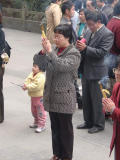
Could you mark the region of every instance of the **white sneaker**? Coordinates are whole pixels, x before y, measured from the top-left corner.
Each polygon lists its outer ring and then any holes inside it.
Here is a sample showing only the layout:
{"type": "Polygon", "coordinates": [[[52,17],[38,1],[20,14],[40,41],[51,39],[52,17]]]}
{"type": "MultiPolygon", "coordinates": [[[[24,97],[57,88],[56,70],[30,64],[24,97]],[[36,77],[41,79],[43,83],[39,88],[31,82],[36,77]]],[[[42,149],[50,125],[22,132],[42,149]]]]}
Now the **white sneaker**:
{"type": "Polygon", "coordinates": [[[32,124],[28,127],[33,128],[37,128],[38,127],[37,124],[32,124]]]}
{"type": "Polygon", "coordinates": [[[36,134],[37,133],[40,133],[44,131],[46,128],[44,127],[39,127],[35,129],[36,134]]]}

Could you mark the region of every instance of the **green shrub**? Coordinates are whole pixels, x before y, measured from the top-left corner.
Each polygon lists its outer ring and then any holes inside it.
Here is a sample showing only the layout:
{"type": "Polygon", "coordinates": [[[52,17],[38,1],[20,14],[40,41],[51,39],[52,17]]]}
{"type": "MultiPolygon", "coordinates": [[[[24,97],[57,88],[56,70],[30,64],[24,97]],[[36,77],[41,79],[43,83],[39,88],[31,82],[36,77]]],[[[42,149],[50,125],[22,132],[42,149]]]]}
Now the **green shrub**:
{"type": "Polygon", "coordinates": [[[26,2],[27,4],[28,9],[35,11],[45,11],[46,8],[49,4],[51,0],[0,0],[0,2],[3,6],[7,7],[11,7],[19,9],[22,8],[23,2],[26,2]]]}
{"type": "Polygon", "coordinates": [[[22,0],[12,0],[12,7],[15,8],[19,9],[22,8],[22,0]]]}
{"type": "Polygon", "coordinates": [[[29,10],[30,9],[34,11],[45,11],[46,7],[49,5],[50,1],[51,0],[26,0],[29,10]]]}

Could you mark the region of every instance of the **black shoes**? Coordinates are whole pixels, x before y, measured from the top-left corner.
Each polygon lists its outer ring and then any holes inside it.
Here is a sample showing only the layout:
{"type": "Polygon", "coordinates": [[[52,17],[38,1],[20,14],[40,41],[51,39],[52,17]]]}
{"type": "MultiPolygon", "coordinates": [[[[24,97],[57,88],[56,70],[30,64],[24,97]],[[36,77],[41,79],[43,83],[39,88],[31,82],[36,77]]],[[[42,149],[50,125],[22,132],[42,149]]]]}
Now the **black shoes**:
{"type": "Polygon", "coordinates": [[[4,118],[3,120],[0,120],[0,123],[3,123],[4,122],[4,118]]]}
{"type": "Polygon", "coordinates": [[[89,129],[93,126],[90,126],[85,123],[82,124],[77,126],[77,129],[89,129]]]}
{"type": "Polygon", "coordinates": [[[85,123],[82,124],[77,126],[77,129],[89,129],[88,132],[90,134],[98,133],[99,132],[104,130],[104,128],[94,127],[96,126],[93,127],[89,125],[88,125],[85,123]]]}
{"type": "Polygon", "coordinates": [[[82,110],[83,109],[82,104],[78,104],[78,109],[82,110]]]}
{"type": "Polygon", "coordinates": [[[91,134],[97,133],[104,130],[103,128],[92,127],[92,128],[88,130],[88,133],[91,134]]]}

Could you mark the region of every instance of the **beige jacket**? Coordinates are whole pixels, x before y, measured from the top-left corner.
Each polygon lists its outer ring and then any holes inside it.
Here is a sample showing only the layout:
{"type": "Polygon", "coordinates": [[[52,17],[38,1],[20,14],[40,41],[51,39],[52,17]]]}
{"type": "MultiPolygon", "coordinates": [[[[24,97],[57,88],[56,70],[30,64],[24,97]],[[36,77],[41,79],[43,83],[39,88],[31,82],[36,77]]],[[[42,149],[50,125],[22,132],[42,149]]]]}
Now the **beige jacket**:
{"type": "Polygon", "coordinates": [[[52,4],[46,9],[45,15],[46,13],[47,27],[47,37],[50,41],[52,45],[54,42],[53,40],[54,36],[54,29],[58,24],[59,26],[62,16],[62,14],[61,9],[59,5],[54,3],[50,3],[52,4]]]}

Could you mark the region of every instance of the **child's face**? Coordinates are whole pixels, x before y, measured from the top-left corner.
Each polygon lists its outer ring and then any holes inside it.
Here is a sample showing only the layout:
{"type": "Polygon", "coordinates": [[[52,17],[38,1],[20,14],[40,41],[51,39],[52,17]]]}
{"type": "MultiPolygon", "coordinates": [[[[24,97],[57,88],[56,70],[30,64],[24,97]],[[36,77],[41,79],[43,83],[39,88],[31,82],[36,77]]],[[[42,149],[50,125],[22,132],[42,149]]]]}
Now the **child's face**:
{"type": "Polygon", "coordinates": [[[36,74],[40,72],[40,70],[38,66],[39,65],[35,65],[35,63],[32,68],[33,73],[36,74]]]}

